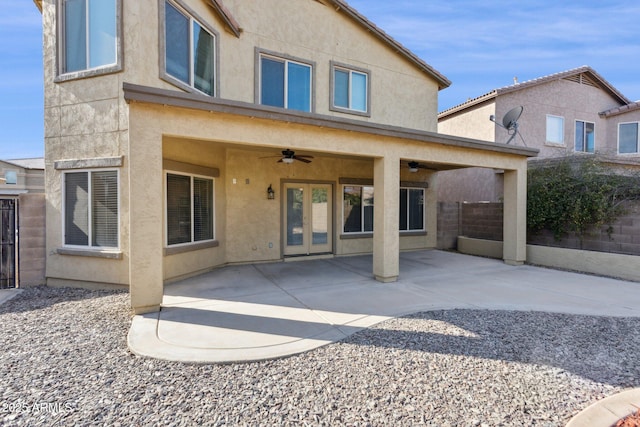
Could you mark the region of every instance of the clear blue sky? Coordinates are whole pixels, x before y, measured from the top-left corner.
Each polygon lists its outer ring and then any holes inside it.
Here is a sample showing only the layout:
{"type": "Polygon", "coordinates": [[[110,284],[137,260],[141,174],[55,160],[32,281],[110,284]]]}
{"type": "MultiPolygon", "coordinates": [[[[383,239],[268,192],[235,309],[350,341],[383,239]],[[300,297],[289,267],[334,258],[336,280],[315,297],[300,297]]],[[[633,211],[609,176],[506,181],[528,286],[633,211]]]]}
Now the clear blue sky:
{"type": "MultiPolygon", "coordinates": [[[[495,1],[461,0],[436,1],[424,0],[349,0],[350,4],[452,81],[452,86],[439,93],[439,109],[443,110],[494,89],[512,84],[515,76],[524,81],[588,64],[631,100],[640,100],[640,24],[640,3],[636,0],[610,0],[606,2],[585,2],[581,0],[550,1],[546,0],[495,1]]],[[[4,0],[0,24],[0,158],[43,156],[43,95],[41,47],[41,15],[31,0],[4,0]]]]}

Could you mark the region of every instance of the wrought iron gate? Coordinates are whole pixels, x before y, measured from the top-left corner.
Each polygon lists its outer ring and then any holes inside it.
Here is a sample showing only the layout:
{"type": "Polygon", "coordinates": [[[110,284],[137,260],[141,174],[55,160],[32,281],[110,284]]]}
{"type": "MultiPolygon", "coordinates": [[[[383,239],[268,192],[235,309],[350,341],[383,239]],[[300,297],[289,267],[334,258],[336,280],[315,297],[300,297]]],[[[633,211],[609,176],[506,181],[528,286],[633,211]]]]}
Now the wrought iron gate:
{"type": "Polygon", "coordinates": [[[0,199],[0,289],[11,288],[16,287],[16,248],[16,200],[10,199],[0,199]]]}

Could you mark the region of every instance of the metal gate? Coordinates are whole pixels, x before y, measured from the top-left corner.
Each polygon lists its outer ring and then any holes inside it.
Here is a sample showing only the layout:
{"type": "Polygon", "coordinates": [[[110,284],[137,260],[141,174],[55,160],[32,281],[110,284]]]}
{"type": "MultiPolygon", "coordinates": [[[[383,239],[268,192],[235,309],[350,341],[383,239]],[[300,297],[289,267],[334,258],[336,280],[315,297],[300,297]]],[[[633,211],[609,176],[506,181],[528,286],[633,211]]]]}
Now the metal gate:
{"type": "Polygon", "coordinates": [[[12,199],[0,199],[0,289],[12,288],[16,288],[16,266],[17,262],[16,255],[17,251],[16,240],[16,200],[12,199]]]}

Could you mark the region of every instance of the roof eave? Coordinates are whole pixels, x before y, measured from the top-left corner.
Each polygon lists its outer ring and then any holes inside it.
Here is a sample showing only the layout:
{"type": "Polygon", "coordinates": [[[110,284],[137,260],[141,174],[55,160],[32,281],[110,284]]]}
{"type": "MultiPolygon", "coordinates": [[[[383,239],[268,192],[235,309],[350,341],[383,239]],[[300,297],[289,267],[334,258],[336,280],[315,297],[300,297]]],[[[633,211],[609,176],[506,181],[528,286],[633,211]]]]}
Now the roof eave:
{"type": "Polygon", "coordinates": [[[42,0],[33,0],[34,3],[41,13],[42,13],[42,0]]]}
{"type": "Polygon", "coordinates": [[[342,10],[348,16],[364,27],[374,35],[392,48],[434,79],[437,81],[439,90],[445,89],[451,85],[451,81],[442,74],[429,65],[423,60],[377,26],[371,21],[361,14],[355,9],[342,0],[329,0],[335,7],[337,11],[342,10]]]}

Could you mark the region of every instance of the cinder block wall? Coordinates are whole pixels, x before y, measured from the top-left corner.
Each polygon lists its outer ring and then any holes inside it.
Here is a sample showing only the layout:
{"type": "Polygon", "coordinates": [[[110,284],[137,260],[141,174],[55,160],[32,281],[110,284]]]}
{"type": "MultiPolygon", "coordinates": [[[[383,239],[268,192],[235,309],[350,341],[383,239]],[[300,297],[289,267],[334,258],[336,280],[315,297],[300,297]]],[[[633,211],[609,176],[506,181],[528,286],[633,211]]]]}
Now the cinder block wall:
{"type": "Polygon", "coordinates": [[[457,249],[457,239],[460,232],[460,203],[456,202],[438,202],[437,233],[437,245],[438,249],[457,249]]]}
{"type": "MultiPolygon", "coordinates": [[[[630,202],[625,205],[626,214],[622,216],[613,224],[603,226],[586,235],[581,243],[579,238],[574,234],[567,235],[560,240],[556,240],[551,232],[546,230],[536,234],[528,233],[527,244],[572,249],[576,249],[633,255],[640,255],[640,202],[630,202]]],[[[501,203],[456,203],[440,202],[438,208],[438,249],[456,249],[457,243],[452,243],[459,235],[479,239],[502,241],[503,237],[503,207],[501,203]],[[459,228],[455,225],[459,220],[459,228]]]]}
{"type": "Polygon", "coordinates": [[[560,240],[556,240],[551,232],[546,230],[537,234],[528,234],[528,243],[536,245],[605,252],[633,255],[640,255],[640,202],[630,202],[625,205],[626,214],[622,216],[613,224],[609,225],[605,225],[597,229],[592,230],[588,235],[584,236],[582,243],[578,237],[573,233],[568,235],[560,240]]]}
{"type": "Polygon", "coordinates": [[[472,238],[501,241],[503,240],[503,203],[461,203],[461,226],[460,235],[472,238]]]}
{"type": "Polygon", "coordinates": [[[40,194],[28,193],[19,197],[18,215],[19,225],[19,286],[23,287],[40,285],[45,283],[45,257],[46,253],[45,244],[45,195],[41,193],[40,194]]]}

